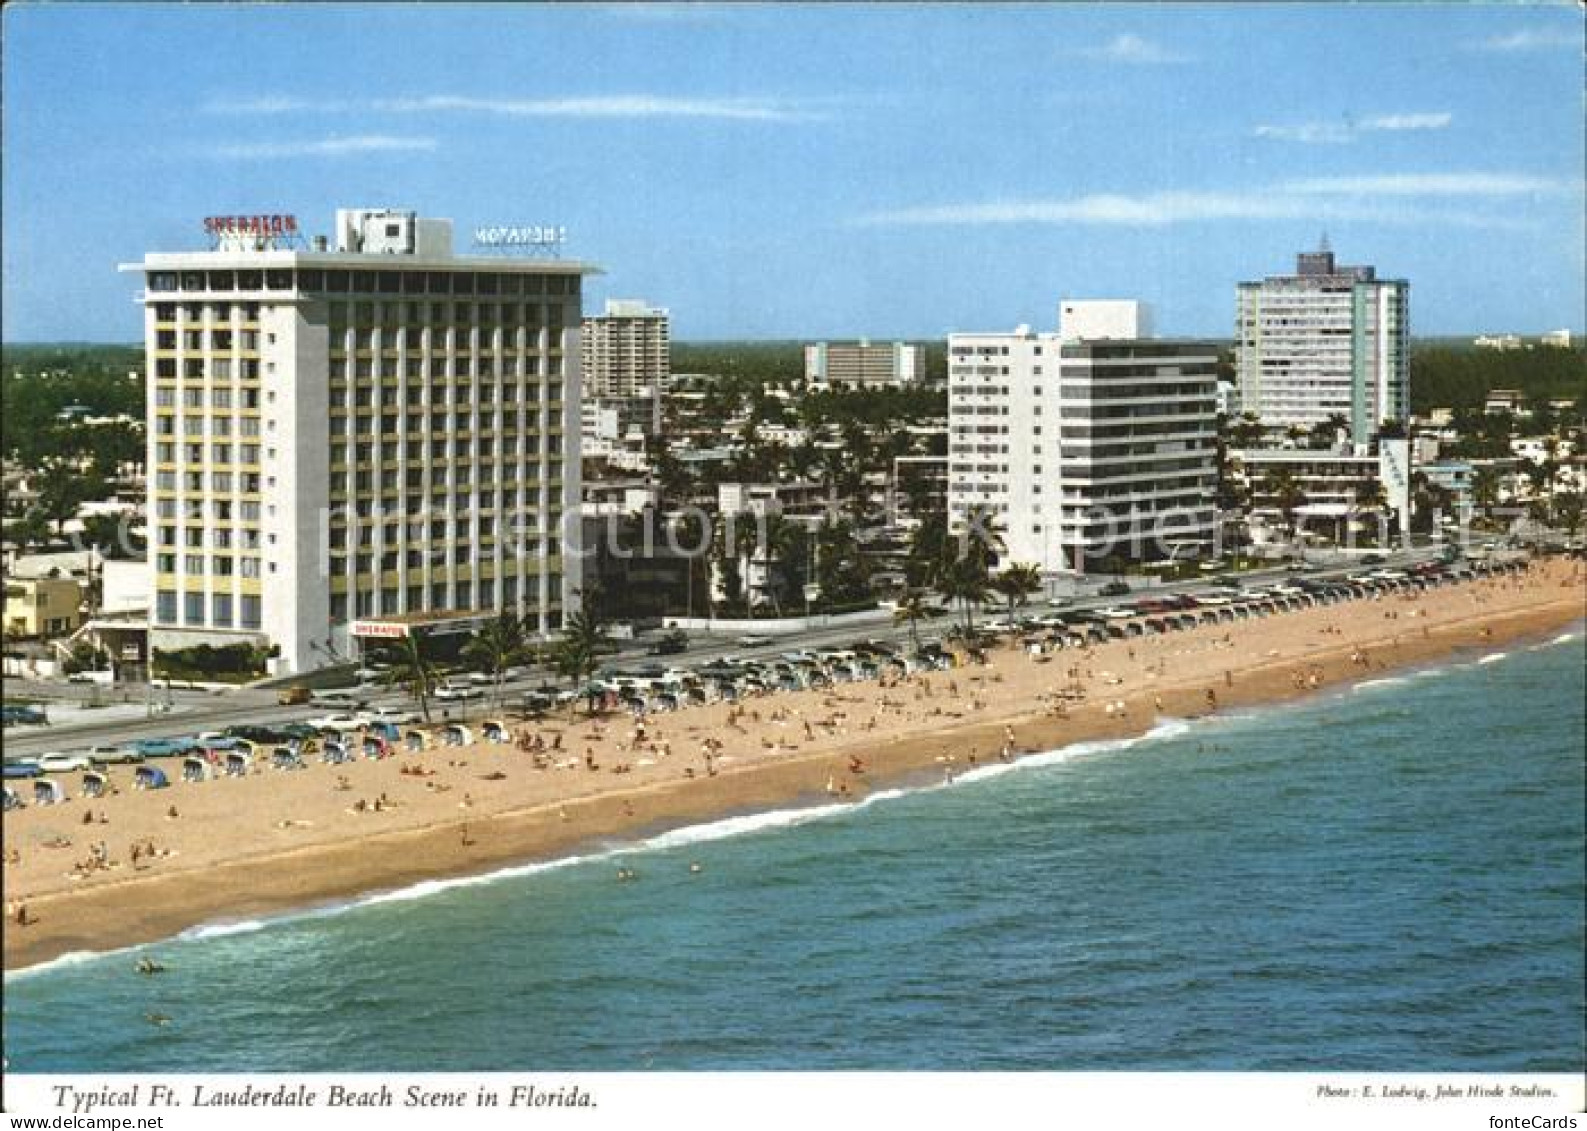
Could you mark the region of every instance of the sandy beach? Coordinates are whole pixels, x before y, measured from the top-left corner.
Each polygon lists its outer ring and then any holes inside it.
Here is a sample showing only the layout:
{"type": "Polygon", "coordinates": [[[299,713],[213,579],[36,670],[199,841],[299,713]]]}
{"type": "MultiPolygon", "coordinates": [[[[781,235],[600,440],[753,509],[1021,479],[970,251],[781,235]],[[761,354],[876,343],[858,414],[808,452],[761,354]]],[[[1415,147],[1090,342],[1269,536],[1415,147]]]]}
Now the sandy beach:
{"type": "MultiPolygon", "coordinates": [[[[134,791],[132,767],[112,767],[115,794],[84,800],[78,774],[60,776],[73,799],[6,814],[4,822],[5,968],[15,970],[73,951],[105,950],[157,941],[202,923],[247,919],[436,878],[477,873],[746,811],[857,798],[899,782],[939,780],[973,766],[1081,741],[1141,734],[1158,721],[1276,700],[1552,630],[1584,617],[1587,582],[1580,562],[1552,558],[1523,573],[1128,640],[1031,657],[1012,644],[993,650],[986,663],[885,683],[856,683],[693,708],[646,719],[642,734],[628,715],[563,717],[512,726],[539,735],[549,748],[540,765],[513,742],[471,744],[327,766],[312,758],[301,772],[256,766],[248,775],[134,791]]],[[[179,778],[180,761],[162,767],[179,778]]]]}

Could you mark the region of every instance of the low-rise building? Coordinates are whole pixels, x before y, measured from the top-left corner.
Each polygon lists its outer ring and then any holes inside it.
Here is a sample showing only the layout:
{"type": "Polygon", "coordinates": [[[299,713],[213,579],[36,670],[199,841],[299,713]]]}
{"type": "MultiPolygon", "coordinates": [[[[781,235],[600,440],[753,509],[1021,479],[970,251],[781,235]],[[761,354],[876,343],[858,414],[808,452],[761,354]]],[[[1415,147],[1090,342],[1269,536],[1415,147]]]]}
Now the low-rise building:
{"type": "Polygon", "coordinates": [[[29,577],[7,576],[4,585],[4,607],[3,615],[5,636],[16,639],[50,639],[73,633],[81,623],[84,592],[79,580],[69,577],[29,577]]]}

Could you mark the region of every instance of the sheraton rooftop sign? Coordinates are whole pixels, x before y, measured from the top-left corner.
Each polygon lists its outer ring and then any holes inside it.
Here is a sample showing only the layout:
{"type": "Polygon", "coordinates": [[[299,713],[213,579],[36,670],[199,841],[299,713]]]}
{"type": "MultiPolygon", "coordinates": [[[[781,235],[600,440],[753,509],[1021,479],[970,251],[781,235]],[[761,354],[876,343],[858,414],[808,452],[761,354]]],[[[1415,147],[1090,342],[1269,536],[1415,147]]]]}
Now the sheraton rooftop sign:
{"type": "Polygon", "coordinates": [[[532,225],[528,226],[487,226],[475,228],[473,232],[473,244],[478,247],[501,248],[541,248],[558,246],[566,242],[566,227],[553,225],[532,225]]]}
{"type": "Polygon", "coordinates": [[[258,215],[212,216],[204,218],[205,232],[213,237],[237,235],[280,236],[297,235],[298,228],[295,216],[290,214],[262,214],[258,215]]]}

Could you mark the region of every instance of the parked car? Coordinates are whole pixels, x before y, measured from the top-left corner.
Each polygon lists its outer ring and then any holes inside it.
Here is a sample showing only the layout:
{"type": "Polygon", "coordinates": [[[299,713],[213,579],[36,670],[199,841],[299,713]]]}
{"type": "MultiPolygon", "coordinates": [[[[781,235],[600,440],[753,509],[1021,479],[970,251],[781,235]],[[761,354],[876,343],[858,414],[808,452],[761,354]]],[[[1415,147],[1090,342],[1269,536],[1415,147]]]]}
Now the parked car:
{"type": "Polygon", "coordinates": [[[1380,554],[1372,553],[1364,556],[1360,559],[1360,564],[1368,566],[1377,566],[1386,563],[1386,558],[1380,554]]]}
{"type": "Polygon", "coordinates": [[[0,708],[0,725],[24,724],[29,725],[45,725],[48,721],[43,710],[31,707],[17,705],[0,708]]]}
{"type": "Polygon", "coordinates": [[[365,667],[356,669],[353,674],[356,680],[361,684],[377,683],[384,677],[384,673],[378,669],[365,667]]]}
{"type": "Polygon", "coordinates": [[[43,772],[35,759],[23,757],[5,758],[3,765],[3,778],[30,778],[40,776],[43,772]]]}
{"type": "Polygon", "coordinates": [[[36,762],[40,770],[47,773],[56,772],[70,772],[88,770],[93,766],[87,754],[75,754],[59,752],[50,752],[38,756],[36,762]]]}
{"type": "Polygon", "coordinates": [[[144,760],[144,756],[129,747],[96,745],[90,748],[87,753],[90,761],[96,764],[139,763],[144,760]]]}
{"type": "Polygon", "coordinates": [[[1122,581],[1114,581],[1103,586],[1099,591],[1099,595],[1105,597],[1122,596],[1131,592],[1130,586],[1126,583],[1122,581]]]}
{"type": "Polygon", "coordinates": [[[277,701],[279,705],[286,706],[306,704],[312,700],[312,691],[306,687],[294,686],[278,690],[277,701]]]}
{"type": "Polygon", "coordinates": [[[132,744],[135,751],[146,758],[182,756],[193,750],[193,742],[188,739],[147,739],[137,741],[132,744]]]}
{"type": "Polygon", "coordinates": [[[340,732],[352,731],[363,727],[366,723],[366,717],[350,713],[340,713],[331,715],[323,716],[309,720],[309,725],[321,731],[330,730],[340,732]]]}
{"type": "Polygon", "coordinates": [[[384,723],[399,727],[417,723],[420,719],[419,713],[413,711],[393,708],[378,708],[368,713],[369,721],[376,723],[384,723]]]}

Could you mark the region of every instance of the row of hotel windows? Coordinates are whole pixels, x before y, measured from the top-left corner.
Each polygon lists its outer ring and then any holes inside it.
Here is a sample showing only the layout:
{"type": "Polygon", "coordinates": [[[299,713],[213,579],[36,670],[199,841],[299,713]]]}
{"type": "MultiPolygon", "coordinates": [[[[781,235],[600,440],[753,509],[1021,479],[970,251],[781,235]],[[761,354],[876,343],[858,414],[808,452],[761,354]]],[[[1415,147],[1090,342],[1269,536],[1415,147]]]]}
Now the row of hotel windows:
{"type": "MultiPolygon", "coordinates": [[[[205,594],[196,592],[183,593],[183,624],[194,627],[238,628],[258,630],[261,626],[262,603],[259,596],[245,595],[240,598],[240,618],[234,618],[234,602],[231,594],[212,594],[210,601],[211,619],[205,622],[205,594]]],[[[177,624],[178,594],[171,590],[158,590],[156,596],[156,623],[170,625],[177,624]]]]}
{"type": "MultiPolygon", "coordinates": [[[[207,620],[205,594],[197,592],[181,593],[181,618],[178,622],[178,592],[171,590],[159,590],[156,595],[156,624],[255,630],[262,628],[262,602],[259,596],[243,595],[237,603],[231,594],[210,594],[207,620]]],[[[399,614],[399,590],[386,588],[376,592],[369,590],[358,592],[351,604],[355,617],[399,614]]],[[[455,597],[449,599],[447,583],[435,583],[430,588],[430,609],[472,608],[476,599],[472,582],[457,582],[455,597]]],[[[494,608],[496,603],[496,585],[493,579],[479,581],[478,600],[481,608],[494,608]]],[[[348,595],[333,594],[330,601],[330,614],[333,621],[346,621],[349,611],[348,595]]],[[[501,599],[504,605],[515,605],[519,599],[519,579],[510,577],[502,580],[501,599]]],[[[409,586],[406,591],[406,611],[424,610],[424,586],[409,586]]],[[[552,608],[556,606],[560,585],[560,575],[549,575],[552,608]]]]}
{"type": "MultiPolygon", "coordinates": [[[[398,601],[402,594],[396,589],[387,587],[379,591],[365,590],[356,593],[350,603],[347,594],[333,594],[330,601],[330,616],[335,623],[347,620],[350,608],[354,617],[365,617],[442,609],[492,609],[497,607],[497,585],[493,579],[483,579],[478,583],[477,602],[474,584],[464,581],[457,582],[454,595],[448,598],[448,584],[441,582],[430,585],[430,602],[424,603],[424,586],[407,586],[405,607],[398,601]]],[[[520,598],[519,578],[507,577],[501,583],[501,606],[506,607],[516,606],[520,598]]],[[[549,611],[560,606],[561,574],[549,574],[549,611]]],[[[522,599],[538,601],[538,589],[526,584],[522,599]]]]}
{"type": "MultiPolygon", "coordinates": [[[[254,579],[261,577],[261,560],[256,557],[246,557],[234,560],[229,557],[210,557],[200,554],[183,555],[184,572],[191,577],[207,573],[222,577],[239,576],[243,578],[254,579]]],[[[172,574],[176,572],[177,554],[156,554],[156,571],[162,574],[172,574]]],[[[271,562],[270,572],[275,572],[276,564],[271,562]]],[[[257,534],[253,539],[253,545],[257,547],[257,534]]]]}
{"type": "Polygon", "coordinates": [[[262,270],[228,270],[148,271],[147,290],[152,293],[223,291],[295,291],[329,293],[463,295],[528,295],[577,296],[580,292],[580,278],[577,274],[413,271],[349,271],[279,268],[262,270]]]}
{"type": "MultiPolygon", "coordinates": [[[[402,377],[410,381],[421,380],[428,376],[433,381],[467,379],[477,376],[489,380],[501,378],[538,377],[542,375],[541,359],[535,355],[521,358],[512,355],[499,359],[488,354],[477,358],[470,354],[460,353],[443,364],[438,357],[427,366],[424,359],[410,354],[399,364],[392,359],[379,366],[379,379],[389,381],[402,377]]],[[[375,358],[356,358],[350,367],[345,357],[331,357],[329,368],[331,381],[346,381],[350,376],[358,380],[371,380],[377,377],[375,358]]],[[[565,365],[562,357],[546,358],[544,376],[559,378],[565,375],[565,365]]]]}

